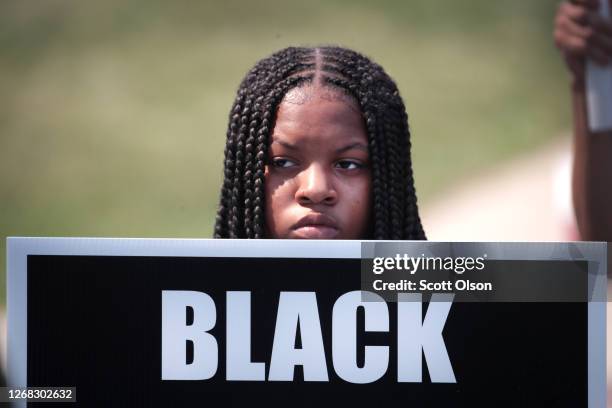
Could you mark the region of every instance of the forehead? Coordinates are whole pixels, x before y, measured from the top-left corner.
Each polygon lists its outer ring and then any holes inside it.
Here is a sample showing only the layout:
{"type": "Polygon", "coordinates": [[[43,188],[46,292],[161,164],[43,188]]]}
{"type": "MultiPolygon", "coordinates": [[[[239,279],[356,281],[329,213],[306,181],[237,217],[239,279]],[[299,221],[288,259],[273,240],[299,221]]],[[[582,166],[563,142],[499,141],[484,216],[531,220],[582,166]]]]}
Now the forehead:
{"type": "Polygon", "coordinates": [[[272,136],[272,143],[275,139],[282,138],[293,143],[316,143],[317,141],[336,144],[352,139],[367,143],[367,135],[363,118],[359,106],[354,98],[337,89],[318,86],[305,86],[290,90],[285,96],[278,108],[275,126],[272,136]]]}

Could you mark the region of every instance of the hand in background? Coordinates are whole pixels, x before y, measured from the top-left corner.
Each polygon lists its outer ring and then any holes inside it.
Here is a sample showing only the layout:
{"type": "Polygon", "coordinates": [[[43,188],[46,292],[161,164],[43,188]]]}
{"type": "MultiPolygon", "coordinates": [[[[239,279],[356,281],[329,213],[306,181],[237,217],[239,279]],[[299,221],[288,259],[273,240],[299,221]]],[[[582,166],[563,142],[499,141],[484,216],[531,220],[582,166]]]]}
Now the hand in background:
{"type": "Polygon", "coordinates": [[[554,40],[561,52],[572,75],[572,91],[574,130],[574,151],[572,185],[574,206],[577,224],[579,228],[581,239],[585,240],[606,241],[612,240],[612,189],[609,184],[612,177],[612,131],[592,133],[587,125],[587,101],[585,83],[585,62],[588,57],[601,66],[612,62],[612,24],[600,16],[598,9],[604,0],[575,0],[562,2],[557,11],[554,22],[554,40]]]}
{"type": "Polygon", "coordinates": [[[565,1],[560,4],[555,17],[554,26],[554,37],[555,43],[560,50],[572,75],[575,83],[583,83],[584,77],[586,56],[601,65],[607,65],[612,59],[612,24],[601,17],[598,12],[599,2],[609,0],[574,0],[570,2],[565,1]]]}

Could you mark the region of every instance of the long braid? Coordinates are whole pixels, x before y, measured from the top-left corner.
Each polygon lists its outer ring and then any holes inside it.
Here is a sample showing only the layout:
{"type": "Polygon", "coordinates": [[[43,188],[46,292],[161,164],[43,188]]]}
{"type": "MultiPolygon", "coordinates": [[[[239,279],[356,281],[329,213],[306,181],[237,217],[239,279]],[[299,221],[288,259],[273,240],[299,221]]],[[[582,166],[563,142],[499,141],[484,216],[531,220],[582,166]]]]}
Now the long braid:
{"type": "Polygon", "coordinates": [[[230,226],[228,222],[230,215],[231,202],[232,194],[231,189],[235,171],[235,157],[234,153],[235,147],[234,143],[235,139],[237,123],[239,120],[239,115],[246,91],[244,88],[239,91],[230,114],[226,145],[224,153],[225,158],[224,163],[224,179],[221,192],[220,204],[216,219],[214,237],[227,237],[230,233],[230,226]]]}
{"type": "Polygon", "coordinates": [[[363,114],[372,166],[373,239],[425,239],[418,211],[410,154],[411,145],[407,114],[396,85],[381,67],[364,56],[353,51],[338,47],[304,48],[292,47],[280,51],[258,62],[241,83],[230,116],[225,153],[225,171],[215,229],[215,238],[264,238],[265,168],[268,147],[278,106],[289,90],[317,80],[322,85],[342,90],[357,100],[363,114]]]}

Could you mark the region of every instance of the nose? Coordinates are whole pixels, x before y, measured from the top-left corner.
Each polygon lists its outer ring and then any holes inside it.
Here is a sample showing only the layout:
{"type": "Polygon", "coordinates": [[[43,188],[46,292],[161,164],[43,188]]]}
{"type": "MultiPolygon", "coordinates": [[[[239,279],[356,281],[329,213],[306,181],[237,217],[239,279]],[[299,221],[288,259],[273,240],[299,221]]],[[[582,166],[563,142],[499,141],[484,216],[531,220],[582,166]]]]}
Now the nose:
{"type": "Polygon", "coordinates": [[[296,200],[302,205],[322,204],[333,205],[337,202],[338,196],[332,178],[333,176],[318,164],[312,164],[298,175],[298,181],[299,184],[296,193],[296,200]]]}

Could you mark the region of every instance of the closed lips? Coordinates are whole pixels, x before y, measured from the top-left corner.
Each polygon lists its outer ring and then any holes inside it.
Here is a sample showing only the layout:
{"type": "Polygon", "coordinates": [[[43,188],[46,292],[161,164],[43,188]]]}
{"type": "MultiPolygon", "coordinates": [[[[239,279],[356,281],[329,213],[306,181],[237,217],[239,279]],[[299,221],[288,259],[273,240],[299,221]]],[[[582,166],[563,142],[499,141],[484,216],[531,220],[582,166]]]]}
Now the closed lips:
{"type": "Polygon", "coordinates": [[[320,226],[338,229],[336,221],[332,218],[326,215],[322,214],[309,214],[298,221],[291,229],[298,229],[304,227],[313,227],[320,226]]]}

